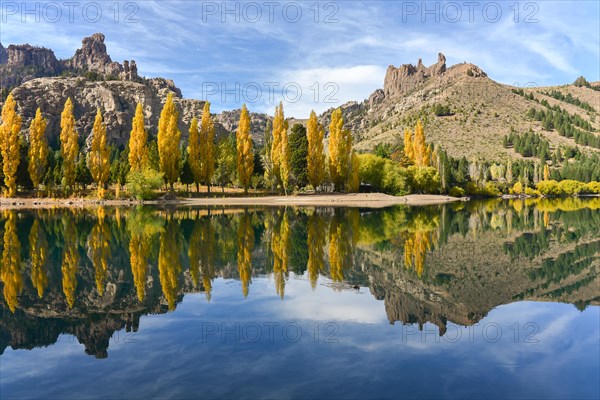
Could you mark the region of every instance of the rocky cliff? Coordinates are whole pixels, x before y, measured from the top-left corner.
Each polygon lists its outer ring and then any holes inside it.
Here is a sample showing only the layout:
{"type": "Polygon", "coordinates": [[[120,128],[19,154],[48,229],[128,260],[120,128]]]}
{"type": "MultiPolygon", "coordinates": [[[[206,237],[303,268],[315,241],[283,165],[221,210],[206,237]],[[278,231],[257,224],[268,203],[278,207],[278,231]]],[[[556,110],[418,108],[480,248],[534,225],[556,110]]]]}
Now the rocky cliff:
{"type": "MultiPolygon", "coordinates": [[[[204,101],[191,99],[183,99],[180,89],[176,87],[173,81],[165,78],[146,78],[138,76],[137,63],[133,60],[126,60],[121,64],[112,60],[107,51],[104,34],[97,33],[83,39],[81,47],[71,59],[57,60],[52,50],[28,45],[10,45],[8,49],[0,48],[0,86],[6,90],[11,89],[17,104],[18,111],[23,118],[22,132],[27,138],[29,125],[39,106],[48,122],[47,133],[50,143],[57,143],[60,130],[60,114],[67,98],[71,97],[75,103],[76,130],[85,141],[90,135],[96,110],[101,109],[104,113],[109,144],[123,146],[127,143],[136,106],[139,101],[144,105],[145,123],[150,135],[156,136],[160,112],[168,94],[173,94],[180,113],[180,128],[184,141],[187,136],[192,117],[201,118],[204,101]]],[[[217,137],[236,131],[241,110],[226,111],[215,116],[215,129],[217,137]]],[[[261,143],[268,116],[264,114],[251,113],[251,129],[255,142],[261,143]]]]}

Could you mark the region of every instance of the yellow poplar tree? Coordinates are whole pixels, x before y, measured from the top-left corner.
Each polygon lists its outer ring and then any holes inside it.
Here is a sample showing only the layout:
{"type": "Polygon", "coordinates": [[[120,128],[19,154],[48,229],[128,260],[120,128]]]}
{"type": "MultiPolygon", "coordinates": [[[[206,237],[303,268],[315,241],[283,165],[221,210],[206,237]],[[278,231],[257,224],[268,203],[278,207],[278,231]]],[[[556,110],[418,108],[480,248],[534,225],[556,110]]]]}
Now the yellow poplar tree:
{"type": "Polygon", "coordinates": [[[79,152],[78,135],[75,129],[75,118],[73,114],[73,104],[71,98],[68,98],[64,105],[64,109],[61,115],[61,130],[60,134],[61,148],[61,152],[63,159],[63,177],[65,187],[73,187],[75,181],[76,159],[79,152]]]}
{"type": "Polygon", "coordinates": [[[550,174],[548,165],[546,164],[544,167],[543,176],[543,180],[545,181],[549,180],[550,174]]]}
{"type": "Polygon", "coordinates": [[[316,113],[312,110],[307,125],[308,152],[307,159],[308,179],[310,183],[316,190],[323,182],[325,171],[325,159],[323,139],[324,137],[324,129],[322,125],[318,123],[316,113]]]}
{"type": "Polygon", "coordinates": [[[132,128],[129,141],[129,153],[128,157],[130,166],[132,171],[141,171],[148,163],[147,134],[144,123],[143,107],[141,103],[137,103],[136,110],[134,118],[132,122],[132,128]]]}
{"type": "Polygon", "coordinates": [[[329,168],[331,177],[337,191],[344,190],[347,184],[351,170],[352,136],[349,131],[343,129],[343,118],[341,109],[339,108],[333,111],[331,118],[329,141],[329,168]]]}
{"type": "Polygon", "coordinates": [[[198,127],[198,120],[194,117],[191,121],[190,125],[188,143],[188,151],[190,167],[192,172],[194,181],[196,185],[197,192],[199,192],[199,185],[202,179],[202,166],[201,145],[201,141],[199,132],[198,127]]]}
{"type": "Polygon", "coordinates": [[[40,108],[38,107],[35,118],[32,121],[30,125],[30,146],[28,155],[29,159],[28,171],[34,187],[37,189],[41,183],[45,174],[49,155],[48,144],[45,135],[47,125],[47,121],[42,116],[40,108]]]}
{"type": "Polygon", "coordinates": [[[273,175],[278,182],[282,182],[281,169],[281,164],[283,160],[283,155],[282,151],[285,150],[282,146],[283,135],[287,135],[288,123],[285,119],[282,102],[280,102],[279,106],[276,107],[275,114],[273,121],[273,128],[272,132],[273,138],[271,145],[271,158],[273,165],[273,175]]]}
{"type": "Polygon", "coordinates": [[[244,188],[245,193],[247,193],[251,182],[251,177],[253,172],[254,162],[254,157],[252,149],[252,140],[250,136],[250,118],[245,103],[242,108],[239,124],[236,136],[237,158],[237,170],[240,183],[244,188]]]}
{"type": "Polygon", "coordinates": [[[201,164],[201,179],[207,186],[208,191],[210,194],[210,186],[214,172],[215,157],[214,132],[214,122],[210,114],[210,102],[207,101],[204,106],[201,122],[200,134],[201,164]]]}
{"type": "Polygon", "coordinates": [[[103,198],[104,196],[104,187],[110,175],[109,152],[106,143],[106,128],[103,122],[102,115],[99,109],[98,109],[93,127],[91,149],[88,155],[88,164],[92,177],[96,183],[98,188],[98,197],[103,198]]]}
{"type": "Polygon", "coordinates": [[[431,148],[426,144],[424,132],[422,124],[419,119],[415,128],[413,146],[414,162],[417,167],[426,167],[430,165],[431,152],[431,148]]]}
{"type": "Polygon", "coordinates": [[[10,93],[2,109],[2,125],[0,125],[0,149],[3,160],[3,166],[4,180],[7,188],[6,197],[13,197],[16,193],[16,179],[17,169],[20,162],[19,151],[20,151],[19,136],[22,121],[20,116],[16,112],[16,102],[10,93]]]}
{"type": "Polygon", "coordinates": [[[170,93],[160,114],[157,141],[158,139],[159,160],[160,168],[170,186],[170,189],[173,190],[173,184],[177,181],[179,174],[179,166],[180,154],[179,145],[181,133],[178,128],[178,124],[179,114],[175,106],[172,93],[170,93]]]}

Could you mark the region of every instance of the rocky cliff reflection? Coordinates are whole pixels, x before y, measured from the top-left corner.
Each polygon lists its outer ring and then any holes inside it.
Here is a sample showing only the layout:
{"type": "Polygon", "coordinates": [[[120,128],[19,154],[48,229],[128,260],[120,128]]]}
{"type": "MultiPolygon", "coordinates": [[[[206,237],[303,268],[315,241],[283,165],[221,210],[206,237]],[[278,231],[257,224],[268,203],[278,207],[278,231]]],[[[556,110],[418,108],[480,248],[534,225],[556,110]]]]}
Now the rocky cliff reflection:
{"type": "Polygon", "coordinates": [[[137,331],[140,315],[164,313],[174,309],[185,293],[204,292],[209,302],[214,278],[231,278],[241,281],[242,296],[252,296],[252,276],[272,276],[273,294],[285,299],[286,282],[292,274],[306,276],[307,284],[314,288],[324,276],[335,290],[352,290],[353,285],[369,286],[373,296],[384,301],[389,323],[435,323],[443,336],[447,321],[471,326],[498,305],[525,299],[568,302],[583,310],[588,304],[599,305],[600,198],[585,199],[472,202],[421,208],[396,207],[377,211],[339,208],[199,209],[107,208],[56,210],[3,210],[0,221],[1,249],[2,320],[0,352],[7,347],[29,349],[54,343],[62,333],[74,334],[92,356],[106,357],[110,337],[118,330],[137,331]]]}

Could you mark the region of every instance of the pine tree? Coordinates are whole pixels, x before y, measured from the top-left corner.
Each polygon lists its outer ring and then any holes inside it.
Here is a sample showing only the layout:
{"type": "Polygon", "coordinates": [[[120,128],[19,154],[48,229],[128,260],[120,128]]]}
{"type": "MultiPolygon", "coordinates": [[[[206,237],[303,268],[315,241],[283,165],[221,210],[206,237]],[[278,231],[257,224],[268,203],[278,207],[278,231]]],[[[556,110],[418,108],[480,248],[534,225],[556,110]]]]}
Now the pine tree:
{"type": "Polygon", "coordinates": [[[254,157],[252,149],[252,140],[250,136],[250,119],[248,111],[244,103],[242,110],[236,135],[237,165],[238,178],[242,187],[244,188],[244,192],[247,193],[251,182],[251,177],[253,172],[254,162],[254,157]]]}
{"type": "Polygon", "coordinates": [[[317,117],[315,112],[311,111],[310,117],[307,123],[308,153],[307,159],[308,179],[311,185],[316,189],[322,184],[325,173],[325,159],[323,139],[324,137],[324,129],[322,125],[318,123],[317,117]]]}
{"type": "Polygon", "coordinates": [[[144,123],[143,108],[140,102],[136,105],[136,110],[134,118],[132,122],[132,128],[129,143],[129,153],[128,157],[130,166],[132,171],[137,172],[141,171],[148,166],[149,158],[148,160],[147,134],[144,123]]]}
{"type": "Polygon", "coordinates": [[[13,197],[16,193],[16,185],[17,171],[20,161],[19,155],[20,151],[19,134],[21,126],[21,118],[16,112],[16,102],[10,93],[2,109],[2,125],[0,125],[0,150],[2,155],[4,180],[7,191],[6,193],[7,197],[13,197]]]}
{"type": "Polygon", "coordinates": [[[214,173],[215,167],[215,154],[214,131],[214,122],[210,114],[210,102],[206,101],[204,107],[201,122],[200,138],[202,167],[201,170],[201,179],[207,186],[208,193],[210,193],[210,188],[214,173]]]}
{"type": "Polygon", "coordinates": [[[75,129],[75,118],[73,114],[73,104],[71,98],[68,98],[64,105],[64,109],[61,115],[61,130],[60,134],[61,148],[61,153],[63,160],[63,177],[64,189],[68,187],[72,189],[75,182],[76,160],[79,152],[78,135],[75,129]]]}
{"type": "Polygon", "coordinates": [[[49,152],[48,145],[45,135],[47,125],[47,121],[42,116],[40,108],[38,107],[35,118],[31,121],[30,130],[29,165],[28,169],[34,188],[37,189],[42,182],[45,175],[48,162],[48,156],[49,152]]]}
{"type": "Polygon", "coordinates": [[[172,93],[170,93],[163,108],[159,119],[158,134],[157,138],[158,142],[160,172],[164,173],[167,183],[169,183],[171,191],[173,191],[174,185],[178,178],[179,174],[179,170],[180,152],[179,145],[181,134],[178,128],[178,124],[179,114],[175,106],[172,93]]]}
{"type": "Polygon", "coordinates": [[[337,191],[341,191],[345,189],[349,179],[351,170],[352,137],[349,131],[343,129],[343,116],[340,108],[333,111],[331,118],[329,141],[329,168],[331,177],[337,191]]]}
{"type": "Polygon", "coordinates": [[[93,127],[91,148],[88,157],[88,161],[89,169],[93,179],[97,185],[99,198],[104,198],[104,188],[110,176],[110,172],[109,153],[106,142],[106,128],[103,122],[102,115],[99,109],[98,109],[93,127]]]}
{"type": "Polygon", "coordinates": [[[193,177],[193,181],[196,186],[197,192],[199,192],[199,185],[202,180],[202,165],[201,146],[201,142],[200,135],[198,129],[198,120],[194,117],[191,121],[189,132],[188,145],[188,158],[189,166],[191,170],[193,177]]]}

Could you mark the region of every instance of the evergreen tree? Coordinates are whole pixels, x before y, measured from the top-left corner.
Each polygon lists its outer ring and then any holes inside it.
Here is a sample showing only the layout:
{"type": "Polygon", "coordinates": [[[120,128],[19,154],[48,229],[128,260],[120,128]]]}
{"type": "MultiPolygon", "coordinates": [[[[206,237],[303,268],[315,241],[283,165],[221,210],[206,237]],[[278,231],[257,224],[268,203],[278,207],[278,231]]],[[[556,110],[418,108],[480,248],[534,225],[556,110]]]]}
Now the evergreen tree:
{"type": "Polygon", "coordinates": [[[295,124],[292,128],[289,137],[289,147],[291,152],[290,163],[292,172],[295,179],[295,183],[298,188],[304,188],[308,183],[308,146],[307,131],[305,127],[300,124],[295,124]]]}

